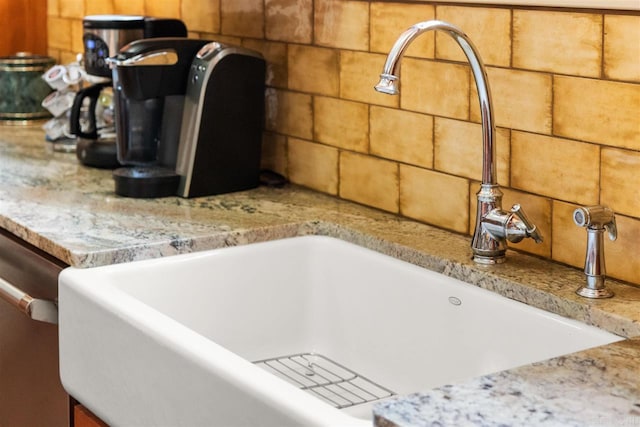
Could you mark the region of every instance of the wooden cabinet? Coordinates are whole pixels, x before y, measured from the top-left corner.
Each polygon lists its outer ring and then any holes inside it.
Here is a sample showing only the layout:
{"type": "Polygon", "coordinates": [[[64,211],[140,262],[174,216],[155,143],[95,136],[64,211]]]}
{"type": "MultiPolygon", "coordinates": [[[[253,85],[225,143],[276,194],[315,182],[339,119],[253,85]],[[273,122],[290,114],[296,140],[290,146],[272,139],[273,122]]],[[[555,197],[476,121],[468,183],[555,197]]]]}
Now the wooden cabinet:
{"type": "Polygon", "coordinates": [[[21,51],[44,55],[47,55],[47,0],[0,0],[0,28],[2,28],[2,34],[0,37],[0,56],[9,56],[21,51]]]}
{"type": "Polygon", "coordinates": [[[108,425],[103,422],[82,405],[79,404],[74,407],[74,427],[108,427],[108,425]]]}

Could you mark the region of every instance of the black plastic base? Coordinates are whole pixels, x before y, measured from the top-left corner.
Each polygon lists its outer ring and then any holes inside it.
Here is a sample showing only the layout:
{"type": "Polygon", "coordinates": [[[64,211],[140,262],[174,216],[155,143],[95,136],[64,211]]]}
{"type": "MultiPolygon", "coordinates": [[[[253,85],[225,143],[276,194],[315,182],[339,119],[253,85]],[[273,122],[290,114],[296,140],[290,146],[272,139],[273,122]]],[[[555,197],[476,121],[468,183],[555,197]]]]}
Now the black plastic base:
{"type": "Polygon", "coordinates": [[[115,139],[101,140],[92,140],[80,138],[79,137],[76,148],[76,155],[81,164],[92,167],[106,169],[113,169],[121,167],[121,166],[117,159],[117,151],[115,139]]]}
{"type": "Polygon", "coordinates": [[[172,170],[160,167],[122,167],[113,171],[113,176],[115,183],[115,193],[121,196],[136,198],[152,198],[176,196],[180,177],[172,170]]]}

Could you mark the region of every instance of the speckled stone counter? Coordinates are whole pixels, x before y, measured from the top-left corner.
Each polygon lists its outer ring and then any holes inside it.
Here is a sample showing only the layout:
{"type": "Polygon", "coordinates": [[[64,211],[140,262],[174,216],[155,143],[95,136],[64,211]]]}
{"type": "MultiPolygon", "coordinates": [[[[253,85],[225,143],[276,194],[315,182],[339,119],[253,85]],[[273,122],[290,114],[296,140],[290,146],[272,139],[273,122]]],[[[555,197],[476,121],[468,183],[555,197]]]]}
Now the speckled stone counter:
{"type": "MultiPolygon", "coordinates": [[[[0,227],[71,265],[84,268],[307,234],[327,235],[340,238],[454,277],[534,306],[588,323],[625,337],[640,337],[640,288],[610,280],[608,284],[616,294],[614,299],[591,301],[576,296],[574,290],[584,279],[581,271],[509,250],[507,264],[490,267],[476,266],[470,259],[469,238],[293,186],[277,189],[261,187],[254,190],[212,197],[185,199],[174,197],[150,200],[121,198],[114,194],[110,171],[87,168],[79,165],[73,154],[55,152],[45,143],[40,128],[0,127],[0,227]]],[[[576,425],[640,425],[640,339],[632,339],[460,383],[388,400],[374,407],[375,423],[382,426],[429,425],[576,425]]]]}
{"type": "Polygon", "coordinates": [[[510,370],[431,390],[382,402],[375,407],[376,424],[382,427],[395,426],[560,426],[566,427],[599,426],[640,426],[640,370],[638,362],[640,355],[640,340],[635,338],[510,370]]]}

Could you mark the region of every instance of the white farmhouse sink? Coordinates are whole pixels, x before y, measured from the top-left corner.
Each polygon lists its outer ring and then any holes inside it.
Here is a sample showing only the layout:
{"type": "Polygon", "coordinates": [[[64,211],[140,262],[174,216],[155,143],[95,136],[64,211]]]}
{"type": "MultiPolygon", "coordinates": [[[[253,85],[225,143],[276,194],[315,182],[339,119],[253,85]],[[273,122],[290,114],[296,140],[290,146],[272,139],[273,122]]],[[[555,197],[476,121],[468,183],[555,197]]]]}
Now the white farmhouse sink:
{"type": "Polygon", "coordinates": [[[337,239],[310,236],[90,269],[66,269],[59,278],[61,377],[66,390],[111,425],[202,426],[371,425],[371,403],[357,404],[344,409],[335,408],[393,394],[405,394],[557,356],[622,339],[607,332],[509,300],[493,293],[337,239]],[[353,381],[332,386],[340,378],[353,381]],[[299,386],[319,386],[302,392],[299,386]],[[286,374],[274,374],[274,369],[284,370],[286,374]],[[295,377],[295,381],[281,379],[285,376],[295,377]]]}

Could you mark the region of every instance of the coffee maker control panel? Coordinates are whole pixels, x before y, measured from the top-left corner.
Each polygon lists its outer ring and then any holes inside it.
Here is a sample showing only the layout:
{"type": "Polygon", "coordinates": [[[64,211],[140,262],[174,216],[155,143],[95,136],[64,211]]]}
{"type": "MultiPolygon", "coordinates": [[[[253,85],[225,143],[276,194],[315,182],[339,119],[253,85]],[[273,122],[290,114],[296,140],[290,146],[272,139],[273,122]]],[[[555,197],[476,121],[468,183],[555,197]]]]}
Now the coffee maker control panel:
{"type": "MultiPolygon", "coordinates": [[[[187,90],[194,94],[200,93],[202,81],[206,78],[205,74],[207,70],[207,65],[209,61],[211,61],[220,53],[225,49],[225,45],[218,42],[210,42],[203,46],[198,52],[191,66],[189,82],[190,80],[190,89],[187,90]]],[[[191,96],[197,96],[196,94],[191,96]]]]}
{"type": "Polygon", "coordinates": [[[206,61],[211,59],[218,52],[223,49],[223,45],[217,42],[212,42],[207,44],[200,49],[196,55],[197,59],[205,60],[206,61]]]}
{"type": "Polygon", "coordinates": [[[101,70],[108,70],[108,65],[106,64],[106,60],[110,55],[109,47],[107,43],[95,34],[87,33],[83,35],[84,48],[85,48],[84,58],[86,66],[95,73],[99,73],[101,75],[107,74],[106,77],[108,77],[109,71],[104,72],[101,70]]]}

